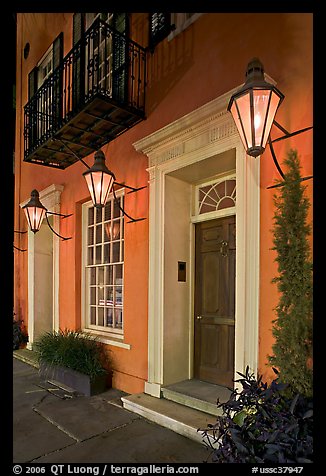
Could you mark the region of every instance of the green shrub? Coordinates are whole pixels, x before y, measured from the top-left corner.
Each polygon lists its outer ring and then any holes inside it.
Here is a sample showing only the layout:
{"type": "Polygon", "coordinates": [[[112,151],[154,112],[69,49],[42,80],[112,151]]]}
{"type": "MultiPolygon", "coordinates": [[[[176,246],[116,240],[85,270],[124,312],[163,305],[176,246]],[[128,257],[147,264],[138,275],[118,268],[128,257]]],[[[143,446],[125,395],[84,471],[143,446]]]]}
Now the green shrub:
{"type": "Polygon", "coordinates": [[[221,463],[253,463],[294,464],[309,463],[313,462],[313,400],[298,393],[291,398],[285,390],[287,386],[277,378],[268,385],[262,382],[261,376],[256,379],[247,366],[245,374],[237,373],[242,377],[237,380],[242,386],[242,391],[234,390],[227,402],[218,405],[223,411],[223,416],[218,416],[215,424],[210,424],[206,430],[200,430],[204,438],[204,442],[211,450],[210,457],[212,462],[221,463]]]}
{"type": "Polygon", "coordinates": [[[23,329],[23,325],[22,327],[23,322],[22,320],[18,320],[14,318],[13,319],[13,350],[15,350],[19,349],[21,344],[24,344],[28,342],[28,336],[24,330],[23,329]]]}
{"type": "Polygon", "coordinates": [[[57,366],[66,367],[87,375],[93,378],[106,371],[104,367],[107,363],[107,358],[104,354],[102,345],[96,339],[96,337],[78,330],[76,331],[66,329],[62,330],[44,333],[35,343],[35,350],[37,351],[39,363],[44,363],[57,366]]]}
{"type": "Polygon", "coordinates": [[[307,222],[310,203],[305,194],[306,187],[302,185],[298,153],[294,150],[290,150],[284,163],[287,167],[285,178],[279,191],[274,197],[275,211],[273,233],[273,250],[277,251],[276,261],[278,265],[278,276],[273,279],[277,286],[279,293],[279,301],[276,310],[277,317],[273,322],[272,332],[275,339],[272,349],[274,354],[268,357],[270,365],[279,369],[279,380],[289,385],[289,391],[302,394],[312,398],[313,392],[312,347],[313,327],[313,281],[311,251],[308,238],[312,228],[307,222]]]}

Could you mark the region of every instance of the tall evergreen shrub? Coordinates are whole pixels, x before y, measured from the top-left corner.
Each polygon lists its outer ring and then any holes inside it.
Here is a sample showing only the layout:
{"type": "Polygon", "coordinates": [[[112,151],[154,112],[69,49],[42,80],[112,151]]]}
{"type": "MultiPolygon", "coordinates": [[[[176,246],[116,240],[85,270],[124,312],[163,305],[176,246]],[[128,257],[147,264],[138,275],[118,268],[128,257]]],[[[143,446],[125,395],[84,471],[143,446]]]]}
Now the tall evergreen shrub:
{"type": "Polygon", "coordinates": [[[310,204],[308,199],[305,195],[305,187],[301,180],[300,165],[297,150],[290,150],[284,163],[287,169],[284,182],[274,197],[275,210],[273,232],[273,250],[277,251],[276,261],[278,265],[278,276],[272,280],[277,286],[279,293],[279,301],[276,310],[277,317],[273,322],[273,334],[275,341],[273,348],[273,355],[268,357],[270,364],[278,368],[280,381],[288,383],[293,392],[298,392],[308,397],[312,396],[312,265],[310,248],[308,240],[311,228],[307,221],[307,215],[310,204]]]}

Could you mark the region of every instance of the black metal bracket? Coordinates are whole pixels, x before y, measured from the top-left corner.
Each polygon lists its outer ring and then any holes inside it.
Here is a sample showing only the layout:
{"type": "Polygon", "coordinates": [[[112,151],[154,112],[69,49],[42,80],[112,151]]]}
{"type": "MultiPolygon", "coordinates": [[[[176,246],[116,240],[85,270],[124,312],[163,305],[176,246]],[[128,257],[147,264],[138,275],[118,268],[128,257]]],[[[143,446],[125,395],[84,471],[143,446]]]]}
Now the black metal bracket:
{"type": "MultiPolygon", "coordinates": [[[[267,189],[279,187],[283,186],[285,178],[285,176],[276,157],[275,151],[273,145],[273,143],[277,142],[310,130],[314,127],[312,126],[295,131],[291,133],[287,131],[284,127],[274,120],[273,123],[277,128],[283,132],[282,136],[273,140],[269,135],[268,141],[273,161],[279,173],[283,180],[283,182],[267,187],[267,189]]],[[[313,176],[308,176],[301,179],[300,181],[304,181],[313,178],[313,176]]]]}
{"type": "Polygon", "coordinates": [[[136,219],[132,217],[121,207],[116,195],[116,193],[114,189],[114,185],[116,184],[121,186],[132,189],[132,191],[127,193],[133,193],[138,191],[139,190],[146,188],[146,187],[147,186],[138,188],[138,189],[121,184],[114,182],[112,188],[114,199],[118,207],[122,212],[124,216],[126,216],[131,220],[126,223],[132,223],[142,221],[146,219],[147,218],[138,218],[136,219]]]}
{"type": "MultiPolygon", "coordinates": [[[[17,250],[22,252],[26,252],[28,250],[26,249],[22,249],[18,247],[13,244],[13,248],[17,250]]],[[[22,231],[14,230],[14,233],[22,234],[26,234],[28,232],[26,231],[22,231]]]]}
{"type": "Polygon", "coordinates": [[[45,215],[47,223],[52,232],[57,236],[64,241],[66,241],[72,239],[72,237],[64,237],[55,231],[51,225],[48,218],[48,214],[53,215],[59,216],[63,218],[66,218],[73,215],[71,214],[65,215],[58,213],[46,211],[45,215]]]}

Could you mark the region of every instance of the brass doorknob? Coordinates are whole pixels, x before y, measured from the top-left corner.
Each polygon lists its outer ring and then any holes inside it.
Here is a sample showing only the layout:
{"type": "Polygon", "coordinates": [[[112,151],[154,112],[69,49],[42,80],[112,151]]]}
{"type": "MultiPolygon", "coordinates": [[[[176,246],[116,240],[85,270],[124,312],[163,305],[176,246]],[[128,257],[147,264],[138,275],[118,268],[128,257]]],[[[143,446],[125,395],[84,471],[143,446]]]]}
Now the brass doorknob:
{"type": "Polygon", "coordinates": [[[197,318],[198,320],[202,319],[202,316],[198,315],[197,318]]]}

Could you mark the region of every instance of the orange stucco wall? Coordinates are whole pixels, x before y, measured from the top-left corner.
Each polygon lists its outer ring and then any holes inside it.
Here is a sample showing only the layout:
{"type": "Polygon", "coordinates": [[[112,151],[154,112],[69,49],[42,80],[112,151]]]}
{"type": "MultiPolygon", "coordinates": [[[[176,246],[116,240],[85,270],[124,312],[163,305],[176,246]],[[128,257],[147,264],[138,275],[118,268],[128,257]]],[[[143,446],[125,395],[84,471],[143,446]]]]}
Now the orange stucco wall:
{"type": "MultiPolygon", "coordinates": [[[[170,41],[165,40],[157,46],[153,55],[148,53],[146,105],[146,119],[104,147],[109,168],[115,171],[117,181],[136,186],[147,185],[147,157],[134,151],[132,143],[177,119],[243,83],[246,65],[252,57],[258,56],[264,64],[266,73],[274,79],[285,97],[277,115],[277,121],[290,131],[312,125],[312,15],[298,13],[234,14],[205,13],[185,30],[170,41]]],[[[28,198],[33,187],[42,190],[53,183],[64,184],[64,190],[61,197],[61,213],[74,213],[71,218],[62,221],[60,232],[65,236],[74,236],[71,240],[60,243],[60,286],[60,327],[79,327],[81,315],[81,203],[90,199],[82,173],[86,168],[79,163],[60,171],[23,162],[23,107],[27,101],[27,76],[59,33],[64,31],[64,55],[71,49],[72,13],[19,13],[17,40],[17,104],[15,179],[15,229],[26,230],[26,223],[18,204],[28,198]],[[31,44],[30,53],[27,59],[23,59],[23,49],[27,41],[31,44]]],[[[148,219],[135,224],[127,225],[125,235],[125,300],[124,305],[125,341],[132,346],[130,350],[109,346],[114,369],[114,386],[128,392],[142,392],[147,375],[148,219]]],[[[271,322],[274,317],[273,309],[277,302],[277,292],[271,280],[277,272],[272,247],[273,190],[266,190],[278,175],[267,150],[261,159],[260,309],[259,326],[259,371],[267,377],[271,375],[266,365],[266,357],[272,346],[271,322]]],[[[27,253],[15,253],[15,311],[27,322],[27,253]]],[[[306,133],[276,144],[277,158],[282,159],[289,147],[297,148],[303,165],[303,175],[312,175],[312,133],[306,133]]],[[[133,216],[148,217],[148,188],[136,194],[126,195],[126,210],[133,216]]],[[[147,47],[147,13],[132,14],[131,30],[132,38],[147,47]]],[[[312,181],[307,181],[307,192],[312,199],[312,181]]],[[[27,246],[26,234],[19,238],[21,247],[27,246]]],[[[94,158],[90,157],[85,160],[90,164],[94,158]]]]}

